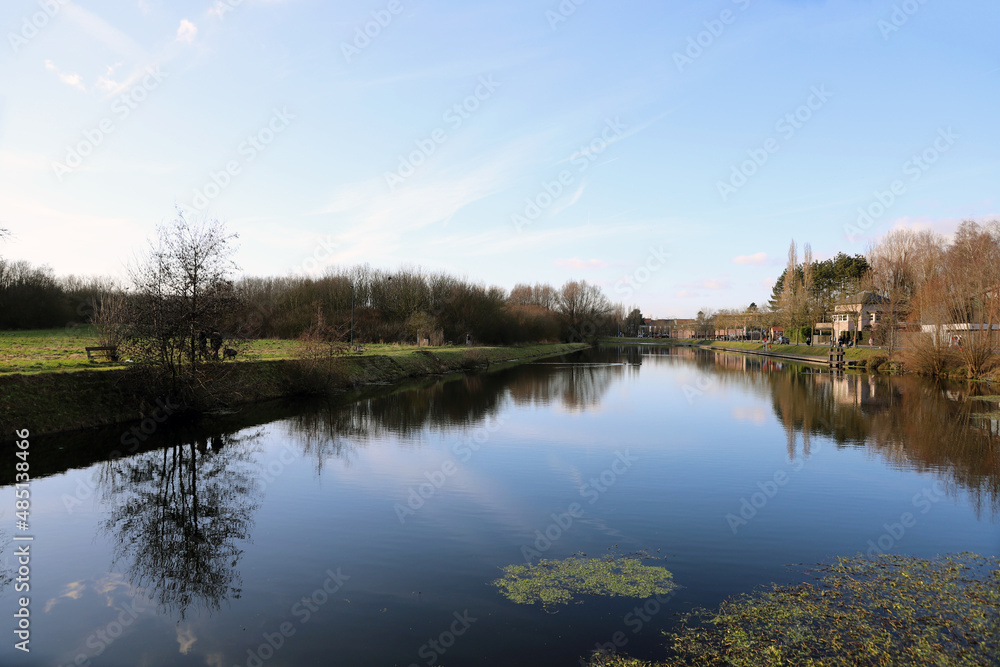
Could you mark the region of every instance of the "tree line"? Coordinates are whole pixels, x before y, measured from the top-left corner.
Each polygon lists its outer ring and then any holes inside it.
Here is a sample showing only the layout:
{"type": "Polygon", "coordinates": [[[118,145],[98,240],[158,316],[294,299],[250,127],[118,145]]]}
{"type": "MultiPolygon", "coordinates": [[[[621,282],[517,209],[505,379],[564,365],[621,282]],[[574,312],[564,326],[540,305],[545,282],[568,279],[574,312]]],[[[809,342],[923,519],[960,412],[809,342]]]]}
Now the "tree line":
{"type": "Polygon", "coordinates": [[[598,285],[572,280],[560,286],[519,284],[509,291],[445,273],[409,267],[387,270],[364,265],[330,268],[323,276],[237,277],[236,251],[238,238],[217,220],[190,220],[180,209],[173,220],[159,226],[146,251],[133,262],[124,283],[102,278],[57,278],[50,268],[0,260],[0,329],[48,328],[87,323],[98,324],[103,344],[117,347],[132,360],[155,360],[175,371],[218,357],[220,351],[252,338],[297,338],[321,328],[325,337],[345,342],[413,342],[419,339],[435,344],[474,342],[488,344],[583,340],[617,333],[626,319],[624,306],[610,302],[598,285]]]}
{"type": "Polygon", "coordinates": [[[849,255],[841,252],[831,259],[814,260],[809,243],[804,245],[803,260],[799,262],[797,245],[794,240],[790,243],[786,268],[774,283],[769,301],[762,306],[752,303],[748,307],[715,311],[706,308],[699,311],[695,326],[699,332],[714,332],[716,328],[764,331],[772,327],[780,327],[790,339],[801,342],[813,335],[814,325],[819,322],[829,322],[837,303],[858,293],[863,287],[870,268],[868,257],[859,254],[849,255]]]}
{"type": "Polygon", "coordinates": [[[927,230],[895,229],[869,249],[871,265],[866,286],[881,297],[883,305],[883,340],[891,354],[898,343],[898,332],[909,332],[907,355],[908,364],[929,373],[937,374],[949,371],[957,365],[964,366],[971,377],[979,377],[996,362],[995,351],[1000,341],[1000,222],[994,221],[983,224],[968,220],[961,224],[952,238],[927,230]]]}
{"type": "Polygon", "coordinates": [[[712,335],[717,328],[761,329],[780,326],[788,337],[803,341],[814,333],[815,323],[830,321],[838,303],[866,298],[877,312],[877,321],[853,335],[871,338],[893,358],[902,346],[907,367],[930,374],[944,374],[963,367],[971,377],[980,377],[997,363],[996,349],[1000,343],[1000,223],[965,220],[951,238],[929,230],[894,229],[869,247],[864,255],[849,256],[841,252],[834,258],[816,261],[807,243],[800,263],[795,242],[790,243],[787,266],[774,285],[767,305],[717,311],[701,310],[697,322],[698,333],[712,335]]]}

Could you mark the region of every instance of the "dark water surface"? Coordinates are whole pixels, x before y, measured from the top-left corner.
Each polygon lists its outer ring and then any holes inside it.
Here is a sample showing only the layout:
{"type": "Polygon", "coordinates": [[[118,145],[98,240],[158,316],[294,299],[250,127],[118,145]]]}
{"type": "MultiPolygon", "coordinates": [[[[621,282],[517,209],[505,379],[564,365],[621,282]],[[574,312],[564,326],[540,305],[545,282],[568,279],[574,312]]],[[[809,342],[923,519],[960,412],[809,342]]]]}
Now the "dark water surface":
{"type": "Polygon", "coordinates": [[[963,550],[1000,557],[1000,439],[996,401],[972,400],[967,389],[942,387],[914,378],[842,376],[730,354],[636,347],[606,348],[493,373],[454,377],[350,404],[306,403],[271,414],[265,406],[251,407],[210,429],[166,424],[149,440],[150,450],[114,460],[85,453],[118,449],[121,430],[87,436],[86,450],[70,446],[71,437],[33,443],[31,498],[30,654],[15,650],[16,572],[13,466],[7,461],[0,496],[3,578],[0,608],[4,617],[0,665],[209,665],[571,665],[617,633],[633,656],[656,657],[676,614],[770,583],[804,580],[802,565],[873,550],[926,556],[963,550]],[[557,610],[512,604],[491,585],[502,567],[538,554],[548,558],[608,552],[646,550],[672,571],[680,588],[670,601],[589,598],[557,610]]]}

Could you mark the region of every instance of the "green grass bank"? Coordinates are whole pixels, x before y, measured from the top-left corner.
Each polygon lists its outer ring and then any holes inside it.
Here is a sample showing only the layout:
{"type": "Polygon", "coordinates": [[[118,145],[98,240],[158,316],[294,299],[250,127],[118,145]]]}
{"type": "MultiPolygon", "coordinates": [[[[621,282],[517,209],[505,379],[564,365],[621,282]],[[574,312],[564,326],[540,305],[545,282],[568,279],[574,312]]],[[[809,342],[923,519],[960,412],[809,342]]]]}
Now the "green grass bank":
{"type": "MultiPolygon", "coordinates": [[[[198,381],[172,397],[169,387],[145,385],[135,369],[123,365],[99,364],[70,359],[73,364],[89,364],[80,368],[67,368],[68,363],[46,364],[29,371],[0,373],[0,431],[5,439],[13,439],[13,430],[27,428],[35,436],[139,420],[164,415],[165,406],[176,412],[197,412],[368,384],[388,384],[415,377],[439,375],[476,369],[494,370],[526,361],[576,352],[590,346],[583,343],[568,343],[501,347],[400,348],[395,346],[381,354],[368,348],[364,354],[349,355],[339,359],[329,381],[321,388],[316,386],[315,377],[306,377],[298,360],[290,358],[259,358],[251,360],[205,364],[198,381]]],[[[32,360],[29,347],[22,349],[20,358],[7,358],[4,364],[28,366],[53,359],[32,360]]],[[[59,348],[57,343],[46,348],[46,354],[57,356],[57,349],[73,350],[77,345],[59,348]]]]}

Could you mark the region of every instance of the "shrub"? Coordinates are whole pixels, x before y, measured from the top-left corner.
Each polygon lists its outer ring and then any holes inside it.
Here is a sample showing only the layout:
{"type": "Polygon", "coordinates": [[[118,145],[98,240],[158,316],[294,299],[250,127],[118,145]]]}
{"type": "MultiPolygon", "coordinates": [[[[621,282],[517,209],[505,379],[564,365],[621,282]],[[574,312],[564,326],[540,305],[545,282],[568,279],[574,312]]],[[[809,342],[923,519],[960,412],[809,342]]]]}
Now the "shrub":
{"type": "Polygon", "coordinates": [[[888,362],[889,360],[888,356],[883,354],[877,354],[868,358],[866,362],[866,366],[869,371],[877,371],[882,366],[888,362]]]}
{"type": "Polygon", "coordinates": [[[484,350],[477,348],[471,348],[463,351],[460,361],[463,368],[470,369],[489,365],[489,360],[484,350]]]}
{"type": "Polygon", "coordinates": [[[948,374],[958,367],[959,361],[953,350],[943,345],[935,344],[933,338],[928,335],[922,335],[912,341],[912,345],[902,351],[902,358],[907,368],[923,375],[939,376],[948,374]]]}

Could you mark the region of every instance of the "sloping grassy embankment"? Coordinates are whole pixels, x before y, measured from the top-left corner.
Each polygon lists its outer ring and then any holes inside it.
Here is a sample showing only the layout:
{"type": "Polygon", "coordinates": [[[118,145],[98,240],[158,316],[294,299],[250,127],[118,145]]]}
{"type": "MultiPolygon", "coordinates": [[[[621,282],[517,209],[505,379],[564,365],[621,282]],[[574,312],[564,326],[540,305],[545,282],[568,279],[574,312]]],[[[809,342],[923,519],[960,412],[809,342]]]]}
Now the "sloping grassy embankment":
{"type": "MultiPolygon", "coordinates": [[[[153,415],[158,406],[156,398],[170,399],[181,406],[178,411],[206,410],[310,393],[312,385],[304,383],[300,363],[293,358],[263,358],[203,365],[205,375],[189,400],[157,394],[137,396],[134,382],[128,378],[133,369],[125,365],[87,362],[83,347],[97,343],[89,338],[44,332],[20,332],[15,337],[6,332],[0,345],[0,432],[4,440],[13,438],[13,430],[28,428],[33,436],[142,419],[153,415]],[[17,353],[10,339],[17,339],[17,353]]],[[[565,344],[544,344],[509,347],[454,347],[426,348],[387,346],[367,347],[365,353],[345,356],[337,363],[337,380],[324,388],[333,389],[373,383],[391,383],[407,378],[488,368],[492,369],[537,358],[566,354],[589,347],[582,343],[565,344]]],[[[280,343],[290,351],[294,341],[258,341],[253,347],[257,350],[280,343]]]]}

